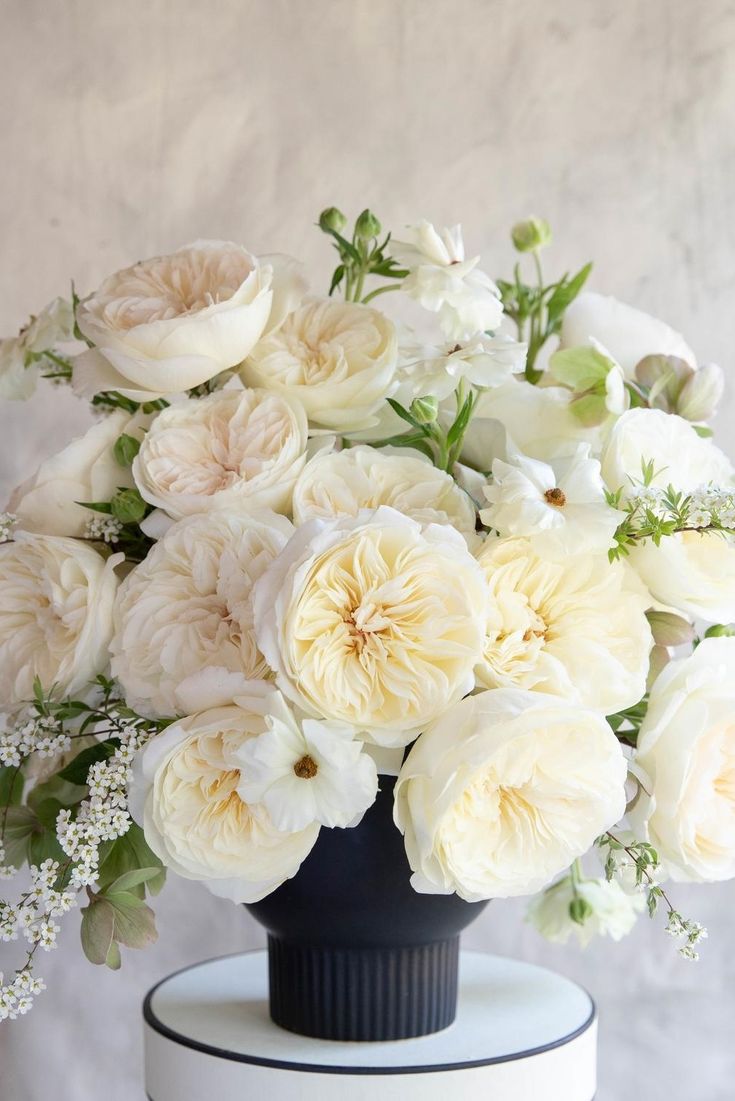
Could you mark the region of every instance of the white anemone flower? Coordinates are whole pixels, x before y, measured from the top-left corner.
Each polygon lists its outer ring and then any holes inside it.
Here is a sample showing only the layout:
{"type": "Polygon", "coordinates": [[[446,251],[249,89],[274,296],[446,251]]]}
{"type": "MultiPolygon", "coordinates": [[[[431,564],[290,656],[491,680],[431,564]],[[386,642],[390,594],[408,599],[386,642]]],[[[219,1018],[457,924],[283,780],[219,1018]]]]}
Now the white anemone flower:
{"type": "Polygon", "coordinates": [[[439,347],[406,344],[401,349],[401,362],[399,368],[400,387],[399,398],[407,399],[407,403],[418,397],[430,395],[442,401],[452,395],[462,380],[480,390],[496,388],[524,370],[527,347],[503,334],[487,335],[479,332],[463,343],[449,342],[439,347]]]}
{"type": "Polygon", "coordinates": [[[493,482],[483,490],[491,506],[480,513],[483,522],[504,536],[530,537],[535,549],[561,554],[606,551],[612,543],[615,530],[625,515],[607,504],[599,461],[591,457],[589,444],[579,444],[572,453],[544,462],[518,454],[509,463],[496,458],[492,466],[493,482]]]}
{"type": "Polygon", "coordinates": [[[247,804],[260,803],[266,808],[275,827],[283,831],[299,831],[316,822],[328,827],[347,827],[356,825],[375,800],[378,783],[376,765],[350,727],[338,723],[307,718],[297,719],[279,692],[275,690],[267,701],[266,730],[260,736],[245,743],[237,754],[241,769],[238,793],[247,804]]]}

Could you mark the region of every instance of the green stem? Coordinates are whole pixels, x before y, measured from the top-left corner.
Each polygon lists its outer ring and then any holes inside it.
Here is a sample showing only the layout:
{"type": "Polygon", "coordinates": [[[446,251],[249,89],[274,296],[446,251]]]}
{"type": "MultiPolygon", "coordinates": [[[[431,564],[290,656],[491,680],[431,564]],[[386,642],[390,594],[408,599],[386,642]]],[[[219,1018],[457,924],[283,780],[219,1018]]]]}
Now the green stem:
{"type": "Polygon", "coordinates": [[[399,290],[401,287],[401,282],[384,285],[370,292],[362,298],[363,304],[366,304],[379,295],[392,291],[399,290]]]}

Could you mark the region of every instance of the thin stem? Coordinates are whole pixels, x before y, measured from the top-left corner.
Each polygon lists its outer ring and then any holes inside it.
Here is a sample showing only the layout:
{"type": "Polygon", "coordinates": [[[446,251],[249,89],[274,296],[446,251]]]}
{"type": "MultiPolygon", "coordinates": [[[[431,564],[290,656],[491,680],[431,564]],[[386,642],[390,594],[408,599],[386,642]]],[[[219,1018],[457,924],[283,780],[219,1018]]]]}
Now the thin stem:
{"type": "Polygon", "coordinates": [[[399,290],[401,289],[401,284],[399,281],[398,283],[388,284],[380,287],[370,292],[362,298],[363,304],[367,304],[376,297],[387,292],[399,290]]]}

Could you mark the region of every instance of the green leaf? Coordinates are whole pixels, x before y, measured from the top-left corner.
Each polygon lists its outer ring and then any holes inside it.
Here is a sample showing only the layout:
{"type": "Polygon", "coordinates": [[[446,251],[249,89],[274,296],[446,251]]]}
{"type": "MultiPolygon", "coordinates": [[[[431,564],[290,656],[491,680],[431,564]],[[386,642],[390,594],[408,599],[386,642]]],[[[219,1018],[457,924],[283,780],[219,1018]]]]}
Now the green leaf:
{"type": "Polygon", "coordinates": [[[58,803],[60,807],[73,807],[86,797],[87,791],[85,786],[71,783],[59,774],[53,776],[47,781],[34,787],[29,793],[27,799],[28,806],[38,814],[40,806],[45,802],[52,800],[58,803]]]}
{"type": "Polygon", "coordinates": [[[156,879],[160,874],[160,866],[152,866],[154,867],[136,869],[125,873],[118,877],[105,891],[106,896],[110,896],[118,892],[130,892],[132,889],[156,879]]]}
{"type": "Polygon", "coordinates": [[[341,264],[338,265],[333,274],[328,293],[331,297],[341,283],[345,274],[345,266],[341,264]]]}
{"type": "Polygon", "coordinates": [[[79,501],[74,502],[81,507],[97,512],[108,515],[112,515],[112,506],[110,502],[88,502],[79,501]]]}
{"type": "Polygon", "coordinates": [[[61,865],[65,862],[67,858],[56,837],[55,829],[46,829],[40,832],[34,832],[30,839],[28,854],[29,863],[39,865],[48,859],[56,861],[61,865]]]}
{"type": "Polygon", "coordinates": [[[37,819],[32,810],[25,806],[11,806],[0,815],[0,828],[2,828],[2,843],[5,850],[5,860],[7,864],[17,868],[22,866],[28,858],[29,845],[34,832],[38,825],[37,819]]]}
{"type": "Polygon", "coordinates": [[[407,409],[394,399],[388,397],[387,401],[390,406],[399,417],[408,423],[424,436],[429,435],[425,426],[419,423],[413,415],[407,409]]]}
{"type": "Polygon", "coordinates": [[[113,447],[113,453],[118,464],[124,467],[129,467],[140,450],[141,442],[134,437],[127,434],[122,434],[117,439],[113,447]]]}
{"type": "Polygon", "coordinates": [[[475,396],[471,393],[465,400],[455,420],[448,431],[446,439],[448,447],[452,447],[457,441],[461,440],[465,432],[474,408],[475,400],[475,396]]]}
{"type": "Polygon", "coordinates": [[[112,940],[107,956],[105,960],[105,965],[110,969],[116,971],[120,969],[122,964],[120,949],[118,943],[114,940],[112,940]]]}
{"type": "Polygon", "coordinates": [[[564,278],[558,283],[547,304],[547,313],[549,328],[553,330],[559,327],[565,310],[578,295],[582,289],[592,269],[592,263],[588,263],[574,276],[570,279],[564,278]]]}
{"type": "MultiPolygon", "coordinates": [[[[165,882],[166,873],[162,863],[149,847],[140,826],[133,822],[126,833],[112,842],[107,842],[101,846],[101,856],[98,880],[101,888],[106,888],[127,872],[158,867],[158,877],[146,881],[146,885],[149,893],[155,895],[161,890],[165,882]]],[[[145,894],[145,887],[141,885],[134,890],[140,898],[145,894]]]]}
{"type": "Polygon", "coordinates": [[[137,897],[126,892],[117,892],[106,897],[106,901],[113,908],[114,918],[114,939],[130,948],[142,949],[158,940],[154,914],[150,907],[137,897]]]}
{"type": "Polygon", "coordinates": [[[714,433],[712,429],[705,425],[697,424],[692,425],[692,426],[698,435],[703,438],[708,438],[713,437],[714,433]]]}
{"type": "Polygon", "coordinates": [[[86,784],[89,771],[93,764],[111,757],[120,743],[118,739],[113,738],[92,745],[83,750],[63,769],[56,775],[73,785],[82,785],[86,784]]]}
{"type": "Polygon", "coordinates": [[[106,963],[112,946],[115,927],[115,912],[111,904],[106,899],[94,899],[89,905],[82,910],[81,937],[82,948],[86,956],[93,964],[102,965],[106,963]]]}
{"type": "Polygon", "coordinates": [[[555,379],[576,392],[584,391],[602,384],[604,394],[604,382],[610,370],[614,365],[612,360],[591,346],[580,346],[557,351],[550,357],[549,368],[555,379]]]}
{"type": "Polygon", "coordinates": [[[13,805],[18,805],[22,799],[24,784],[24,779],[22,771],[19,767],[12,767],[0,766],[0,815],[4,806],[13,805]]]}
{"type": "Polygon", "coordinates": [[[112,515],[122,523],[138,523],[146,516],[147,506],[137,489],[121,489],[111,501],[112,515]]]}

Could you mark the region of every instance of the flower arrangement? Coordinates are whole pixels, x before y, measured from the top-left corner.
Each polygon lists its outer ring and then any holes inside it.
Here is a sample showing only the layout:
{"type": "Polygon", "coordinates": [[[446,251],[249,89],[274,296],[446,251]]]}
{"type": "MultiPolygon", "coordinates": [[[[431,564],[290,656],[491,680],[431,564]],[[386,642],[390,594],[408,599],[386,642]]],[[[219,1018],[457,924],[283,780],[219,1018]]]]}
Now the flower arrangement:
{"type": "Polygon", "coordinates": [[[235,902],[255,903],[295,875],[323,829],[351,829],[374,802],[382,774],[395,775],[395,826],[403,835],[415,890],[478,900],[533,894],[529,918],[550,939],[626,934],[642,910],[663,908],[682,955],[693,959],[705,929],[677,912],[665,880],[715,881],[735,876],[735,541],[735,479],[708,426],[724,387],[719,367],[699,364],[679,333],[634,308],[584,289],[591,266],[547,282],[541,261],[551,237],[547,223],[531,218],[511,231],[518,259],[511,279],[493,281],[465,251],[459,227],[441,232],[424,221],[395,240],[366,209],[353,224],[332,207],[318,221],[339,259],[326,294],[309,294],[300,265],[284,257],[254,257],[236,243],[203,241],[116,273],[85,299],[57,300],[0,347],[0,394],[28,399],[40,377],[71,385],[100,418],[14,492],[0,528],[0,866],[18,892],[0,905],[0,939],[27,942],[15,974],[0,981],[0,1019],[25,1014],[43,985],[33,970],[38,951],[53,948],[61,916],[83,902],[80,939],[90,961],[118,969],[122,946],[143,947],[157,936],[150,899],[170,869],[235,902]]]}

